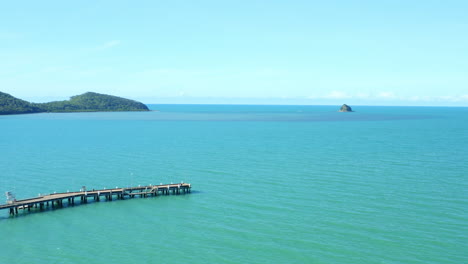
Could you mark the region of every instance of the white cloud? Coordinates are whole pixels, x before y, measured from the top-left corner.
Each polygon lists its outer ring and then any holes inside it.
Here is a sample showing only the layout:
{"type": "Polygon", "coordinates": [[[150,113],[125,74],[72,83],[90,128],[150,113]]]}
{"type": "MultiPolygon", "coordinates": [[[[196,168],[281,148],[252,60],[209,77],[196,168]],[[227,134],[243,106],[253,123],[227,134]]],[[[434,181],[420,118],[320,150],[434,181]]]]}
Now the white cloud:
{"type": "Polygon", "coordinates": [[[436,97],[434,98],[440,101],[461,102],[468,102],[468,94],[463,94],[465,95],[453,96],[442,96],[436,97]]]}
{"type": "Polygon", "coordinates": [[[358,98],[362,99],[366,99],[371,97],[371,95],[367,93],[359,93],[355,96],[358,98]]]}
{"type": "Polygon", "coordinates": [[[325,96],[323,97],[326,98],[339,99],[350,98],[351,96],[344,92],[338,91],[332,91],[332,92],[328,94],[325,96]]]}
{"type": "Polygon", "coordinates": [[[432,99],[443,101],[456,101],[457,97],[451,96],[437,96],[439,97],[435,97],[432,99]]]}
{"type": "Polygon", "coordinates": [[[421,101],[422,97],[421,99],[421,96],[411,96],[407,98],[407,100],[412,101],[421,101]]]}
{"type": "Polygon", "coordinates": [[[381,92],[376,96],[380,98],[391,99],[395,99],[396,97],[394,93],[392,92],[381,92]]]}
{"type": "Polygon", "coordinates": [[[304,97],[310,100],[319,100],[316,102],[338,102],[338,100],[346,99],[351,102],[355,101],[365,104],[382,104],[380,103],[400,105],[402,104],[417,105],[466,105],[468,102],[468,94],[438,96],[416,95],[412,95],[400,96],[393,92],[387,91],[375,93],[375,94],[363,92],[352,93],[348,93],[340,91],[333,91],[324,95],[315,95],[304,97]]]}

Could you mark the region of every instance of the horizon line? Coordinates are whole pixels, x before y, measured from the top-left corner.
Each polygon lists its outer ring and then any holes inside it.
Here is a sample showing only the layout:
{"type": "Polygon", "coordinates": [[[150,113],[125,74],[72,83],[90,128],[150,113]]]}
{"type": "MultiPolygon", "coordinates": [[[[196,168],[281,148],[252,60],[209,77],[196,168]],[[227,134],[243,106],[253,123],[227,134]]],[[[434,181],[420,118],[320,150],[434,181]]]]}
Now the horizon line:
{"type": "MultiPolygon", "coordinates": [[[[182,96],[167,96],[159,97],[149,96],[119,95],[106,93],[109,95],[125,98],[141,102],[145,104],[165,104],[188,105],[300,105],[304,106],[309,105],[340,105],[345,104],[359,106],[412,106],[441,107],[468,107],[468,101],[464,100],[455,101],[437,100],[419,100],[413,101],[398,99],[387,99],[375,100],[360,98],[328,98],[314,99],[302,97],[291,97],[287,98],[281,97],[204,97],[182,96]]],[[[66,100],[73,96],[19,96],[13,95],[14,97],[31,102],[39,103],[63,100],[66,100]]]]}
{"type": "MultiPolygon", "coordinates": [[[[226,105],[249,106],[334,106],[332,107],[339,106],[337,107],[344,105],[336,104],[283,104],[261,103],[142,103],[148,105],[226,105]]],[[[430,107],[445,107],[464,108],[468,107],[468,106],[458,105],[388,105],[366,104],[353,104],[343,103],[353,107],[367,106],[374,107],[430,107]]]]}

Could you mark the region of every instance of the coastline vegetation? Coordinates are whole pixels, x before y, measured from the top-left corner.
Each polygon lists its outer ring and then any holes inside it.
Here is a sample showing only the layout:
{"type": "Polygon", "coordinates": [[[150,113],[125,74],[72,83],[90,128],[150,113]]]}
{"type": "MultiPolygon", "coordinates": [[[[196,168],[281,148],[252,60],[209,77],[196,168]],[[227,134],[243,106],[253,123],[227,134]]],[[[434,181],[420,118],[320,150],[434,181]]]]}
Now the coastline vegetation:
{"type": "Polygon", "coordinates": [[[115,96],[90,92],[71,97],[70,100],[47,102],[49,103],[31,103],[17,98],[6,93],[0,92],[0,115],[36,113],[51,112],[90,112],[113,111],[149,111],[148,107],[144,104],[136,101],[115,96]]]}

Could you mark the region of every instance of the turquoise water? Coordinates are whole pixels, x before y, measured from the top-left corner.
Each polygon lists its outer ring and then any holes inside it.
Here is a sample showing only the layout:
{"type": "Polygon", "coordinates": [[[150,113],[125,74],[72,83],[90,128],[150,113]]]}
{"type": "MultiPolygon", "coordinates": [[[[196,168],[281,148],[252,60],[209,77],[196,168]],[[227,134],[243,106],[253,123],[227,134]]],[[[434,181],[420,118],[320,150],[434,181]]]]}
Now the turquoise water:
{"type": "Polygon", "coordinates": [[[0,189],[14,191],[18,199],[56,191],[76,191],[84,185],[90,188],[116,187],[188,181],[193,185],[192,194],[95,203],[10,217],[6,210],[0,212],[0,263],[91,263],[105,262],[132,263],[363,263],[468,263],[468,108],[418,107],[354,107],[356,113],[337,113],[337,106],[271,106],[159,105],[151,107],[160,111],[133,113],[83,113],[0,116],[0,189]]]}

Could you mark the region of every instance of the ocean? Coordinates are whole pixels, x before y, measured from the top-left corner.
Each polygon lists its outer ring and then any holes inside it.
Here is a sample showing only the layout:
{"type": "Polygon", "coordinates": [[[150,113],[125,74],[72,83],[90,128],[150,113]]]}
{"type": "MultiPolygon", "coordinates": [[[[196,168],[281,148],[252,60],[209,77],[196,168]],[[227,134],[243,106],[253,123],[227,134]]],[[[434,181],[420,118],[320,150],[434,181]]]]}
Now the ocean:
{"type": "Polygon", "coordinates": [[[0,191],[11,191],[20,199],[56,192],[77,191],[84,185],[89,189],[107,188],[178,182],[192,183],[192,193],[148,198],[93,202],[72,207],[9,216],[8,210],[0,211],[0,263],[9,263],[204,263],[468,263],[468,107],[407,107],[353,106],[354,113],[338,113],[339,106],[173,105],[150,105],[152,112],[58,113],[0,116],[0,191]]]}

